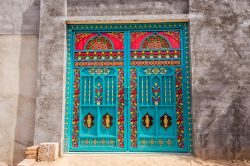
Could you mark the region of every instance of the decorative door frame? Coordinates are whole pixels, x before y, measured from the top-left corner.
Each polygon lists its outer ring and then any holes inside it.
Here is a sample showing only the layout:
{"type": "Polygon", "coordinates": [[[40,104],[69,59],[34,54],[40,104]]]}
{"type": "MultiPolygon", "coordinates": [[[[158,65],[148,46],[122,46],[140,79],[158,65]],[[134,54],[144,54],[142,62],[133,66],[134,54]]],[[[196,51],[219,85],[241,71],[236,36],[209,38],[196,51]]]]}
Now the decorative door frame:
{"type": "MultiPolygon", "coordinates": [[[[181,34],[181,51],[182,53],[181,60],[183,72],[177,79],[183,78],[180,81],[180,85],[182,88],[179,95],[176,98],[179,96],[183,96],[183,100],[177,105],[176,109],[180,108],[180,110],[183,115],[184,119],[187,119],[187,121],[180,121],[181,125],[178,129],[178,141],[182,142],[187,145],[184,152],[192,152],[192,128],[191,105],[191,81],[190,64],[189,41],[189,20],[155,20],[151,21],[123,21],[115,22],[117,21],[109,22],[67,22],[66,45],[67,43],[66,69],[66,79],[65,102],[65,110],[64,133],[64,152],[71,152],[72,139],[77,139],[77,135],[72,134],[71,127],[72,123],[73,103],[77,104],[78,101],[72,97],[74,94],[72,85],[79,80],[74,79],[74,58],[72,52],[72,32],[82,29],[93,31],[100,31],[107,30],[111,31],[142,30],[147,30],[151,28],[159,30],[172,29],[179,29],[181,34]],[[189,138],[184,140],[183,137],[189,138]]],[[[75,130],[79,130],[75,124],[76,127],[75,130]]]]}

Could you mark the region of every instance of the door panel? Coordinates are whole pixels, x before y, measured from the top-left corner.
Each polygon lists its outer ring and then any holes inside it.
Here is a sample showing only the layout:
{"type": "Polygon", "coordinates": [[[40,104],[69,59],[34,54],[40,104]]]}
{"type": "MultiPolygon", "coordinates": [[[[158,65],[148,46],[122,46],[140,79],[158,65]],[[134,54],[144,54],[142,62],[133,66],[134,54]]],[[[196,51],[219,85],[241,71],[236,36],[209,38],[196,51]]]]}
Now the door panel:
{"type": "Polygon", "coordinates": [[[183,117],[181,95],[181,88],[179,87],[181,79],[181,75],[179,74],[180,68],[162,66],[156,67],[155,66],[150,68],[141,67],[133,68],[131,70],[131,77],[130,81],[131,89],[130,113],[131,113],[130,119],[131,123],[130,151],[186,151],[183,147],[183,126],[182,121],[183,117]],[[179,103],[175,104],[177,100],[179,103]]]}
{"type": "Polygon", "coordinates": [[[67,150],[73,152],[94,151],[100,151],[161,152],[186,152],[191,149],[190,94],[189,58],[188,53],[188,30],[185,23],[174,24],[170,23],[158,23],[154,24],[108,25],[70,25],[68,28],[68,53],[69,57],[67,61],[67,86],[65,124],[65,146],[67,150]]]}
{"type": "Polygon", "coordinates": [[[130,151],[185,151],[181,144],[183,144],[182,134],[183,130],[183,126],[178,124],[177,119],[179,116],[179,122],[183,117],[182,108],[178,113],[176,106],[176,99],[178,99],[176,93],[177,88],[176,75],[176,70],[181,67],[181,55],[180,30],[170,30],[168,31],[135,31],[130,33],[130,63],[131,73],[130,84],[132,89],[130,93],[134,97],[130,102],[130,111],[131,115],[130,119],[131,123],[130,151]]]}
{"type": "Polygon", "coordinates": [[[124,109],[124,59],[123,32],[105,32],[81,33],[75,33],[74,69],[75,67],[74,77],[75,81],[74,88],[74,107],[72,129],[72,146],[71,151],[125,151],[124,132],[124,118],[125,114],[124,109]]]}

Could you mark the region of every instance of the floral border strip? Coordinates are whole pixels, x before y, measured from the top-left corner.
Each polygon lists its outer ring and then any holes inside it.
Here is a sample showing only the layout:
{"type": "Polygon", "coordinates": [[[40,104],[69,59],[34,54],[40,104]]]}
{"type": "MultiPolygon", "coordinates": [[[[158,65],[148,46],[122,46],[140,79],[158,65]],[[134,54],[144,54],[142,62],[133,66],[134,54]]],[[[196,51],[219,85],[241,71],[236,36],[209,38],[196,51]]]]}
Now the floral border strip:
{"type": "Polygon", "coordinates": [[[123,66],[124,64],[124,62],[120,61],[118,62],[76,62],[74,63],[75,67],[79,67],[86,66],[90,67],[93,66],[123,66]]]}
{"type": "Polygon", "coordinates": [[[166,61],[158,61],[154,60],[156,61],[132,61],[130,62],[131,66],[156,66],[154,65],[163,66],[169,66],[180,65],[181,63],[181,61],[180,60],[166,61]]]}
{"type": "Polygon", "coordinates": [[[124,69],[118,69],[118,139],[119,147],[124,148],[124,69]]]}
{"type": "Polygon", "coordinates": [[[131,137],[130,135],[131,146],[135,148],[136,146],[137,148],[137,103],[137,78],[136,69],[134,68],[129,71],[131,72],[130,79],[130,99],[131,97],[130,104],[130,113],[131,131],[131,137]]]}
{"type": "Polygon", "coordinates": [[[182,70],[181,68],[177,68],[175,69],[176,85],[176,105],[177,123],[177,140],[178,145],[180,148],[184,148],[184,129],[183,112],[183,99],[182,86],[183,88],[182,81],[182,70]]]}
{"type": "Polygon", "coordinates": [[[118,60],[123,59],[124,55],[124,53],[122,52],[76,52],[74,56],[75,60],[118,60]]]}
{"type": "Polygon", "coordinates": [[[72,131],[73,129],[72,134],[72,146],[74,147],[78,147],[78,141],[79,125],[79,108],[80,98],[79,100],[80,94],[80,70],[78,69],[74,69],[74,99],[73,104],[74,102],[73,107],[73,124],[72,131]]]}
{"type": "Polygon", "coordinates": [[[179,58],[181,57],[181,53],[182,52],[174,50],[176,51],[131,51],[130,56],[133,60],[137,59],[137,58],[139,59],[143,58],[141,59],[148,58],[179,58]]]}

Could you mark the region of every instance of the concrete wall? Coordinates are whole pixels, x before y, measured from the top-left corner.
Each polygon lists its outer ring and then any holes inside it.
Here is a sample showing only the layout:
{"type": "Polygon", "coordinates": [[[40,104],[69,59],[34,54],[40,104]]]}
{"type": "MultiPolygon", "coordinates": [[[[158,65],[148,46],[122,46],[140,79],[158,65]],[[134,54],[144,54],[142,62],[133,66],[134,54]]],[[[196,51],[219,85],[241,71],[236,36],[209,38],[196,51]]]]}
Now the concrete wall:
{"type": "Polygon", "coordinates": [[[125,16],[134,15],[151,15],[172,14],[188,14],[189,9],[188,6],[188,0],[132,0],[94,0],[88,1],[90,0],[68,0],[67,3],[67,15],[70,16],[102,16],[127,15],[125,16]]]}
{"type": "Polygon", "coordinates": [[[63,95],[61,92],[64,87],[63,74],[63,66],[62,53],[65,57],[65,46],[62,41],[64,41],[65,29],[63,25],[63,20],[104,20],[153,19],[173,19],[190,18],[190,41],[192,61],[192,82],[193,86],[192,93],[193,102],[192,111],[193,115],[194,149],[195,155],[203,158],[224,159],[233,159],[250,158],[250,132],[248,129],[250,125],[249,98],[249,81],[250,73],[249,69],[250,63],[249,52],[249,30],[250,22],[249,18],[250,2],[246,0],[242,0],[228,1],[224,0],[218,1],[213,0],[205,1],[200,0],[180,1],[122,1],[85,1],[67,0],[68,9],[65,7],[65,3],[61,1],[50,2],[47,0],[43,0],[40,30],[39,69],[39,77],[37,107],[35,138],[36,143],[43,141],[61,141],[63,132],[62,130],[63,122],[61,121],[63,114],[63,95]],[[53,122],[53,118],[57,118],[57,123],[53,122]],[[136,12],[134,6],[139,7],[136,12]],[[166,7],[173,7],[167,11],[166,7]],[[45,23],[49,20],[50,24],[45,23]]]}
{"type": "Polygon", "coordinates": [[[0,85],[1,89],[0,94],[0,158],[0,166],[2,161],[3,162],[10,165],[17,163],[24,158],[24,151],[25,147],[33,144],[34,132],[36,94],[37,72],[38,31],[39,25],[39,0],[12,0],[8,1],[0,0],[0,80],[0,85]]]}
{"type": "Polygon", "coordinates": [[[220,158],[229,159],[233,159],[250,158],[250,82],[250,4],[250,0],[234,0],[230,1],[222,0],[218,1],[214,0],[205,1],[201,0],[191,0],[190,4],[191,32],[192,77],[193,97],[192,96],[193,105],[192,109],[193,113],[194,148],[196,156],[204,158],[212,158],[216,159],[220,158]]]}
{"type": "Polygon", "coordinates": [[[25,147],[33,144],[34,127],[35,109],[36,86],[37,68],[37,57],[38,37],[33,35],[0,35],[0,79],[1,77],[0,86],[1,87],[0,102],[0,160],[9,164],[11,164],[13,160],[17,162],[24,158],[24,151],[25,147]]]}

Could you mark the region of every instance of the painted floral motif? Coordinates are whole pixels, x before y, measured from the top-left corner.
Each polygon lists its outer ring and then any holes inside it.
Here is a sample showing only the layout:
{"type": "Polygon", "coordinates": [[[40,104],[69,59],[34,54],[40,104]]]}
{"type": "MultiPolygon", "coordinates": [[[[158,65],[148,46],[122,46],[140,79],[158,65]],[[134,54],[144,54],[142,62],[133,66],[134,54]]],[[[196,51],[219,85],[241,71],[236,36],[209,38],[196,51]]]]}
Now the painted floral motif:
{"type": "Polygon", "coordinates": [[[124,69],[118,69],[118,139],[119,147],[123,148],[124,146],[124,69]]]}
{"type": "Polygon", "coordinates": [[[143,138],[141,139],[140,140],[140,145],[143,146],[153,146],[151,145],[158,146],[172,146],[172,142],[174,141],[168,138],[169,139],[149,139],[143,138]]]}
{"type": "Polygon", "coordinates": [[[181,63],[181,61],[180,60],[164,61],[158,61],[154,60],[156,61],[131,61],[131,66],[165,66],[180,65],[181,63]]]}
{"type": "Polygon", "coordinates": [[[137,79],[136,68],[135,70],[134,68],[130,70],[131,75],[130,76],[130,100],[130,109],[131,131],[131,138],[130,136],[131,146],[133,147],[137,147],[137,79]]]}
{"type": "Polygon", "coordinates": [[[182,69],[180,68],[176,68],[175,72],[176,72],[176,104],[177,123],[177,137],[178,145],[180,148],[184,148],[184,130],[183,113],[183,102],[182,97],[183,99],[182,88],[182,69]]]}
{"type": "Polygon", "coordinates": [[[99,81],[95,87],[95,95],[96,93],[95,97],[95,101],[97,105],[101,105],[103,100],[102,94],[103,90],[103,88],[101,84],[101,82],[100,84],[99,81]]]}
{"type": "Polygon", "coordinates": [[[165,114],[161,116],[160,121],[161,119],[161,123],[160,123],[162,127],[166,129],[171,126],[171,120],[172,118],[168,115],[165,113],[165,114]]]}
{"type": "Polygon", "coordinates": [[[142,49],[161,49],[168,48],[170,47],[167,41],[167,40],[155,33],[154,34],[150,36],[145,39],[141,46],[142,49]]]}
{"type": "Polygon", "coordinates": [[[86,50],[110,50],[114,49],[112,43],[105,37],[99,34],[97,36],[93,38],[89,41],[87,42],[85,48],[86,46],[86,50]]]}
{"type": "Polygon", "coordinates": [[[148,129],[149,128],[153,125],[153,117],[148,114],[150,113],[146,113],[142,118],[142,125],[148,129]]]}
{"type": "Polygon", "coordinates": [[[74,98],[73,113],[74,111],[73,116],[73,120],[72,137],[72,146],[74,147],[78,147],[78,141],[79,125],[79,106],[80,100],[79,102],[80,89],[79,84],[80,86],[80,70],[78,69],[74,69],[74,98]]]}
{"type": "Polygon", "coordinates": [[[113,124],[112,119],[113,121],[113,117],[109,114],[107,112],[104,116],[103,114],[102,120],[102,124],[106,129],[110,128],[113,124]]]}
{"type": "Polygon", "coordinates": [[[118,40],[122,43],[124,43],[124,34],[121,32],[109,32],[104,34],[110,35],[109,36],[114,38],[118,40]]]}
{"type": "Polygon", "coordinates": [[[116,60],[123,59],[124,55],[124,53],[122,52],[76,52],[74,56],[75,60],[116,60]]]}
{"type": "Polygon", "coordinates": [[[155,85],[152,86],[152,101],[154,105],[159,105],[160,103],[160,87],[158,83],[157,82],[153,84],[155,85]]]}
{"type": "Polygon", "coordinates": [[[102,144],[100,145],[114,146],[115,144],[115,139],[83,139],[80,141],[81,145],[85,145],[89,146],[90,145],[96,145],[94,146],[99,145],[102,144]]]}
{"type": "Polygon", "coordinates": [[[181,56],[181,52],[176,50],[174,51],[132,51],[130,55],[131,59],[137,59],[154,58],[180,58],[181,56]]]}
{"type": "Polygon", "coordinates": [[[118,62],[76,62],[73,64],[77,67],[86,66],[92,67],[90,66],[122,66],[125,64],[121,61],[116,61],[118,62]]]}
{"type": "Polygon", "coordinates": [[[110,73],[110,70],[106,68],[91,68],[93,69],[89,69],[88,73],[91,74],[95,74],[99,75],[104,74],[105,75],[110,73]]]}
{"type": "Polygon", "coordinates": [[[145,74],[151,74],[149,75],[153,74],[155,75],[162,74],[166,74],[167,73],[167,69],[163,68],[147,68],[144,70],[145,74]]]}
{"type": "Polygon", "coordinates": [[[80,42],[81,40],[89,36],[91,34],[89,33],[77,33],[75,37],[76,39],[76,43],[80,42]]]}
{"type": "Polygon", "coordinates": [[[84,124],[87,128],[91,128],[94,124],[94,119],[95,119],[93,115],[89,113],[84,117],[84,124]]]}
{"type": "Polygon", "coordinates": [[[179,43],[180,41],[180,32],[178,31],[169,31],[167,32],[161,32],[163,33],[167,36],[169,36],[173,38],[173,39],[179,43]]]}
{"type": "Polygon", "coordinates": [[[133,42],[140,37],[148,33],[146,32],[131,32],[130,34],[130,38],[131,42],[133,42]]]}

